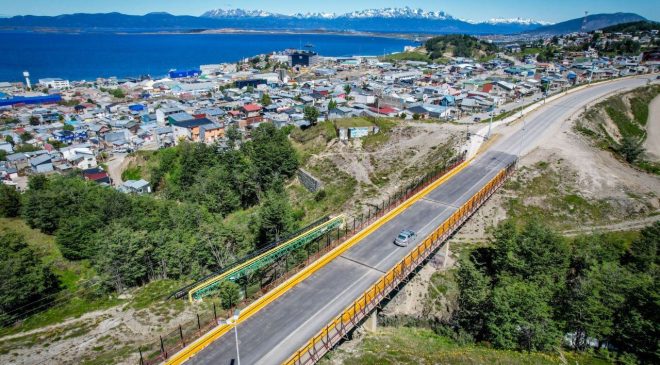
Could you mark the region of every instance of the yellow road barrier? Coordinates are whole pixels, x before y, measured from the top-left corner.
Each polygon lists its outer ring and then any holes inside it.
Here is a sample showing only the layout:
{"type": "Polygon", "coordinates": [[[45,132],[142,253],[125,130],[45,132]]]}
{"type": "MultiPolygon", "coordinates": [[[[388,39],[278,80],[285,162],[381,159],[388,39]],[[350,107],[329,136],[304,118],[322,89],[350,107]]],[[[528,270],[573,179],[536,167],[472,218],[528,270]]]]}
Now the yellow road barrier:
{"type": "Polygon", "coordinates": [[[183,363],[231,330],[234,325],[242,323],[302,281],[310,276],[331,261],[358,243],[364,238],[398,215],[407,208],[465,168],[473,160],[471,159],[463,162],[450,171],[415,194],[407,200],[381,217],[334,249],[329,252],[310,265],[306,267],[295,275],[242,310],[236,324],[222,324],[198,339],[168,359],[164,364],[171,365],[177,365],[183,363]]]}

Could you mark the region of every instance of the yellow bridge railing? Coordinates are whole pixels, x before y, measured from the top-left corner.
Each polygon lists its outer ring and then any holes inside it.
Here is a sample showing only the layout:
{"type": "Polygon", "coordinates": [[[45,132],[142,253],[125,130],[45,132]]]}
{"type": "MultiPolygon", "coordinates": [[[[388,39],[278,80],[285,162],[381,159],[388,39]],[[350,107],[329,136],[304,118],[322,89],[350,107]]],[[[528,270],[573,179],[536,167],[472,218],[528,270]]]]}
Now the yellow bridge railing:
{"type": "Polygon", "coordinates": [[[453,233],[500,187],[512,172],[515,166],[515,162],[502,170],[445,221],[431,234],[396,265],[379,279],[374,285],[365,292],[339,315],[288,359],[282,364],[289,365],[297,365],[314,364],[362,320],[371,312],[393,291],[410,276],[415,269],[446,241],[449,236],[453,233]]]}

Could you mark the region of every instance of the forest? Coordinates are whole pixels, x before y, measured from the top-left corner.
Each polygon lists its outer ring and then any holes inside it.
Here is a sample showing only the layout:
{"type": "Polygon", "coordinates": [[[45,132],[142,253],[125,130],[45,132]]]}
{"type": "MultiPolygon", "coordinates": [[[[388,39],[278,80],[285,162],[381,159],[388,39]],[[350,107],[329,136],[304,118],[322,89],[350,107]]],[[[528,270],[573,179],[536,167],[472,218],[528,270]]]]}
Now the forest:
{"type": "Polygon", "coordinates": [[[619,363],[659,363],[660,359],[658,351],[660,299],[657,281],[659,269],[660,222],[641,231],[640,235],[629,244],[621,239],[599,234],[570,238],[563,237],[537,221],[522,225],[508,220],[496,228],[490,245],[472,250],[462,257],[456,276],[459,288],[458,307],[453,323],[456,333],[489,344],[498,349],[551,352],[563,346],[579,351],[617,351],[619,363]]]}
{"type": "MultiPolygon", "coordinates": [[[[28,190],[22,194],[0,183],[0,214],[4,217],[21,217],[31,227],[54,236],[63,256],[72,261],[87,260],[95,271],[101,292],[121,292],[156,279],[196,279],[208,274],[253,250],[267,244],[296,229],[297,222],[284,189],[284,182],[293,176],[298,166],[297,156],[284,131],[269,124],[264,124],[253,130],[251,141],[243,142],[235,131],[229,131],[230,149],[221,149],[215,145],[184,143],[158,152],[152,165],[151,182],[156,193],[152,196],[127,195],[107,186],[84,180],[76,173],[66,176],[31,176],[28,190]],[[252,214],[246,216],[247,222],[228,222],[222,218],[241,209],[251,209],[252,214]]],[[[58,291],[59,285],[49,266],[43,263],[20,235],[8,229],[1,232],[0,262],[1,274],[0,320],[4,323],[18,318],[36,302],[43,308],[44,301],[58,291]]]]}

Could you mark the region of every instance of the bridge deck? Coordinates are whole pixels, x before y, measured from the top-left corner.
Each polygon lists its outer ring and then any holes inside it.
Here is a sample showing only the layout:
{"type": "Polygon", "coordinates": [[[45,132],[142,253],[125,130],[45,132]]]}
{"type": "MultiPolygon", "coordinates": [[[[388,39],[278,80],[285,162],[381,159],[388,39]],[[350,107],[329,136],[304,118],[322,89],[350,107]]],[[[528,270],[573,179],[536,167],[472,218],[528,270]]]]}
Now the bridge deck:
{"type": "MultiPolygon", "coordinates": [[[[556,121],[561,120],[590,100],[607,93],[616,88],[609,85],[600,85],[576,93],[572,96],[553,103],[541,113],[535,113],[528,117],[524,134],[520,131],[494,145],[490,150],[473,161],[470,165],[419,200],[348,250],[238,326],[238,337],[241,350],[241,364],[280,364],[296,351],[375,282],[388,270],[412,250],[414,245],[404,248],[396,246],[391,242],[401,229],[408,228],[418,232],[417,240],[421,240],[448,217],[505,166],[515,159],[515,155],[527,149],[531,142],[558,125],[556,121]]],[[[230,364],[230,360],[236,358],[236,347],[233,330],[202,350],[187,362],[193,364],[230,364]]],[[[623,80],[616,83],[618,88],[643,85],[642,80],[623,80]]]]}

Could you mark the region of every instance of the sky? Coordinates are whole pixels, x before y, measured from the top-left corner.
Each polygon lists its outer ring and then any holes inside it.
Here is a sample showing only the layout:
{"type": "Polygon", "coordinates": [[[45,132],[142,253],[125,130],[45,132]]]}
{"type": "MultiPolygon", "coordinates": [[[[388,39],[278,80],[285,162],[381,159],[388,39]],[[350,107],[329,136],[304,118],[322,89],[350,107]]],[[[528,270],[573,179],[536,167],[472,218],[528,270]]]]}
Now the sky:
{"type": "Polygon", "coordinates": [[[528,18],[553,22],[557,22],[580,17],[587,11],[591,14],[619,12],[633,12],[653,20],[660,20],[660,6],[657,0],[552,0],[548,1],[530,0],[454,0],[450,1],[432,0],[336,0],[328,2],[322,1],[276,0],[93,0],[0,0],[0,16],[27,15],[55,15],[71,13],[88,13],[119,12],[129,14],[141,14],[163,11],[178,15],[199,15],[208,10],[220,8],[233,8],[256,9],[285,14],[291,14],[299,12],[331,12],[342,13],[357,10],[390,7],[410,7],[436,11],[441,10],[455,17],[479,21],[494,18],[528,18]]]}

